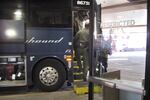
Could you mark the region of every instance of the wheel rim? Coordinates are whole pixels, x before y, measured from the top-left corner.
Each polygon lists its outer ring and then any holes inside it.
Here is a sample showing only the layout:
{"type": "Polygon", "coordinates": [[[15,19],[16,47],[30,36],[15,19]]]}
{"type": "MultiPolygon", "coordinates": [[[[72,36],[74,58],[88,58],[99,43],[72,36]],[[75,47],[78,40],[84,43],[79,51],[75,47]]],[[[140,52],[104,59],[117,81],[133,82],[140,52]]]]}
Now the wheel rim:
{"type": "Polygon", "coordinates": [[[40,71],[39,76],[40,81],[45,85],[50,86],[55,84],[58,80],[58,71],[54,68],[50,66],[47,66],[45,67],[40,71]]]}

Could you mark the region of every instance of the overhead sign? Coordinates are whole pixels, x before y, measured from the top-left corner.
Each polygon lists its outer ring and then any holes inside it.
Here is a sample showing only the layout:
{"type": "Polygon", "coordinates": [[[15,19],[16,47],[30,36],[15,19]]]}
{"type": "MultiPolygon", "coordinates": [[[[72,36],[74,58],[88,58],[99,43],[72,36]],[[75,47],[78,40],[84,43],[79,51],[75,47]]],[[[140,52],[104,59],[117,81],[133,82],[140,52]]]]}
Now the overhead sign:
{"type": "Polygon", "coordinates": [[[90,2],[88,1],[83,1],[77,0],[76,4],[78,5],[85,6],[90,6],[90,2]]]}
{"type": "Polygon", "coordinates": [[[111,22],[106,22],[102,23],[102,27],[105,28],[110,28],[117,27],[121,27],[132,26],[136,24],[135,20],[121,20],[123,21],[111,22]]]}
{"type": "Polygon", "coordinates": [[[89,9],[91,4],[91,0],[73,0],[73,8],[74,8],[77,9],[75,8],[80,9],[89,9]]]}

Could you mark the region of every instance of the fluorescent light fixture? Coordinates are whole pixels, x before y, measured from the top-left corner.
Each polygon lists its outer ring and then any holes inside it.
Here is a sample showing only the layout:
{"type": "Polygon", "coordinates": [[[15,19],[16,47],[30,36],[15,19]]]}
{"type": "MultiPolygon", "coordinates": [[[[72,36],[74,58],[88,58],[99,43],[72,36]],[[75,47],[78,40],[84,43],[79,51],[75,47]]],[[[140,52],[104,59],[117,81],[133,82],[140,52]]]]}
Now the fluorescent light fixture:
{"type": "Polygon", "coordinates": [[[19,9],[14,12],[14,16],[15,20],[21,20],[22,18],[22,11],[19,9]]]}
{"type": "Polygon", "coordinates": [[[17,34],[15,30],[13,29],[7,29],[5,32],[6,36],[9,38],[17,37],[16,36],[17,34]]]}

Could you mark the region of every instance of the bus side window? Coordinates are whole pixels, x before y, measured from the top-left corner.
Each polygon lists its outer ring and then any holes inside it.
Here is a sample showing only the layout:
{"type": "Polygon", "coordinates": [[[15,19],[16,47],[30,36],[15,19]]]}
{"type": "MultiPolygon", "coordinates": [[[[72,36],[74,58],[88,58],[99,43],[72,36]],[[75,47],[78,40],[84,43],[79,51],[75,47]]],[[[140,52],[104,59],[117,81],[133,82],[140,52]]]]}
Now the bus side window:
{"type": "MultiPolygon", "coordinates": [[[[72,22],[71,9],[67,9],[69,8],[66,4],[66,2],[62,2],[62,0],[59,6],[58,2],[55,2],[58,0],[54,0],[53,2],[46,0],[46,2],[42,2],[41,6],[39,6],[39,2],[34,2],[36,1],[32,0],[29,3],[29,7],[28,12],[30,12],[29,14],[29,18],[28,25],[32,27],[70,27],[72,26],[72,22]]],[[[68,1],[67,2],[68,4],[68,1]]]]}

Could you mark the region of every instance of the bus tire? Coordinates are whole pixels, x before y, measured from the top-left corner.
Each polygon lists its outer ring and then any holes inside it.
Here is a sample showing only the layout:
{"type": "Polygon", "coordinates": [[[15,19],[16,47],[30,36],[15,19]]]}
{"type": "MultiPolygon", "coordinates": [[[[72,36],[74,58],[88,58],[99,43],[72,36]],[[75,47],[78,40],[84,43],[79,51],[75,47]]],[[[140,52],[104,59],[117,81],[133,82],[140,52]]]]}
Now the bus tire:
{"type": "Polygon", "coordinates": [[[66,72],[64,67],[62,63],[54,59],[47,59],[45,60],[40,62],[36,65],[34,70],[33,73],[33,78],[35,86],[37,86],[40,90],[45,91],[55,91],[59,89],[64,83],[66,79],[66,72]]]}

